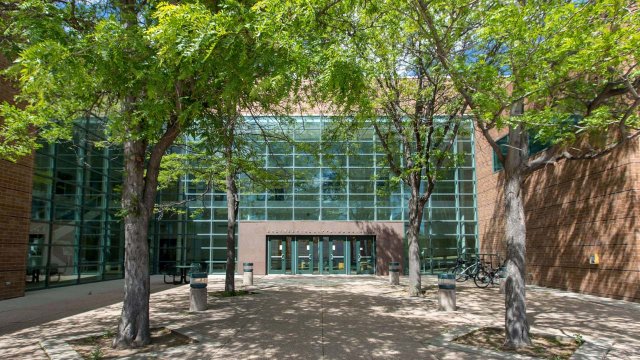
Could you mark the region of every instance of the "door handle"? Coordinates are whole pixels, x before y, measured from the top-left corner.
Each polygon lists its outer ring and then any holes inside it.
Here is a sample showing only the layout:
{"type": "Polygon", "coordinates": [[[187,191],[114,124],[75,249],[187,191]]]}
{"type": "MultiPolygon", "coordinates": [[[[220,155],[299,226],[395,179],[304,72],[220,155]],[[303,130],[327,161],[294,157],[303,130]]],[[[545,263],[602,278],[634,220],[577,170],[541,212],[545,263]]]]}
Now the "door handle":
{"type": "Polygon", "coordinates": [[[284,260],[285,260],[285,256],[284,252],[281,256],[281,259],[284,260]]]}

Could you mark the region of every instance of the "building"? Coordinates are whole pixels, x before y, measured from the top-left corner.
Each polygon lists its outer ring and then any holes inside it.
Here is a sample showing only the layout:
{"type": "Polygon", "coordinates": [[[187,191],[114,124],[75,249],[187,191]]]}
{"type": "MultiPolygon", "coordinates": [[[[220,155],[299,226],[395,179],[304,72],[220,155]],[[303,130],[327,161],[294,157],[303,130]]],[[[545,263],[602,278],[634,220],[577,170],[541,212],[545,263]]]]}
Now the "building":
{"type": "MultiPolygon", "coordinates": [[[[306,116],[296,118],[296,125],[287,130],[293,141],[260,141],[254,145],[266,170],[284,169],[289,179],[273,188],[240,194],[239,224],[237,228],[238,272],[243,262],[253,262],[255,274],[386,274],[389,260],[404,262],[405,252],[404,238],[408,195],[402,184],[393,182],[383,163],[386,156],[378,152],[374,131],[364,131],[356,142],[321,143],[322,134],[330,118],[306,116]],[[309,150],[322,148],[318,155],[309,150]]],[[[75,128],[73,141],[45,145],[36,152],[33,168],[31,212],[25,251],[26,259],[20,271],[26,275],[26,289],[34,289],[118,278],[123,276],[124,236],[118,214],[120,206],[119,191],[122,175],[122,154],[117,150],[101,147],[100,127],[93,120],[79,120],[75,128]]],[[[186,176],[170,188],[164,189],[158,195],[158,203],[176,202],[182,204],[182,212],[162,214],[152,223],[149,236],[151,252],[152,273],[161,273],[177,263],[199,263],[210,273],[221,273],[225,271],[227,214],[225,193],[213,191],[203,194],[206,184],[186,176]]],[[[433,273],[448,268],[461,252],[474,253],[478,247],[475,202],[475,178],[472,135],[458,139],[454,151],[464,155],[464,163],[456,169],[451,169],[438,185],[427,206],[421,240],[424,273],[433,273]]]]}
{"type": "MultiPolygon", "coordinates": [[[[290,174],[289,185],[241,195],[238,230],[238,272],[243,261],[254,262],[256,274],[384,274],[389,259],[405,260],[406,193],[401,185],[389,191],[378,191],[389,186],[371,131],[351,144],[333,144],[316,157],[304,150],[318,145],[328,119],[319,117],[300,117],[295,128],[290,129],[294,144],[273,142],[259,144],[266,168],[286,168],[290,174]]],[[[100,148],[85,139],[100,138],[100,131],[92,123],[78,123],[74,143],[47,145],[35,154],[33,165],[29,158],[17,164],[1,161],[0,212],[4,220],[0,222],[2,298],[24,295],[24,288],[33,289],[123,277],[123,233],[118,218],[122,155],[112,149],[100,148]]],[[[639,258],[638,191],[640,184],[640,151],[637,139],[608,156],[596,160],[567,162],[538,172],[527,180],[526,193],[528,283],[634,301],[639,301],[639,258]]],[[[505,253],[502,233],[502,172],[494,166],[493,154],[481,135],[473,133],[456,144],[457,151],[465,154],[465,162],[440,182],[427,207],[421,240],[423,273],[433,273],[446,269],[461,252],[505,253]]],[[[158,195],[158,202],[184,202],[183,213],[166,214],[154,221],[149,235],[152,272],[159,273],[176,263],[200,262],[211,274],[225,271],[226,205],[224,193],[214,191],[201,197],[205,184],[186,177],[158,195]]]]}
{"type": "MultiPolygon", "coordinates": [[[[527,283],[607,297],[640,301],[640,197],[640,141],[636,138],[606,156],[591,160],[565,161],[532,174],[525,182],[524,195],[527,232],[527,283]]],[[[481,133],[476,133],[476,158],[479,240],[481,252],[505,254],[503,199],[503,172],[496,167],[493,152],[481,133]]]]}

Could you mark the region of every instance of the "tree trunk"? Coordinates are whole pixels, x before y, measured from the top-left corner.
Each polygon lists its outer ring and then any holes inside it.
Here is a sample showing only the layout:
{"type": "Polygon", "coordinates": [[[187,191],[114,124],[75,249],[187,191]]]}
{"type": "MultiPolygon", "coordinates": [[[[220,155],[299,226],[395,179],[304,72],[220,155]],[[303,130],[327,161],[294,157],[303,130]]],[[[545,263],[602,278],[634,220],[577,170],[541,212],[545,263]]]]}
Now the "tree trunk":
{"type": "Polygon", "coordinates": [[[143,196],[145,187],[144,174],[144,162],[146,146],[142,141],[127,141],[124,145],[124,154],[125,170],[122,200],[122,206],[126,213],[124,220],[125,226],[125,282],[123,307],[117,333],[113,343],[113,347],[134,347],[143,346],[150,343],[149,316],[149,300],[150,292],[149,269],[149,251],[147,237],[150,211],[144,203],[143,196]]]}
{"type": "Polygon", "coordinates": [[[408,257],[409,267],[408,271],[409,275],[409,296],[416,297],[422,295],[421,288],[421,268],[419,242],[419,233],[422,221],[422,217],[424,208],[424,204],[419,199],[419,189],[412,189],[412,195],[409,201],[409,222],[407,231],[408,247],[408,257]]]}
{"type": "Polygon", "coordinates": [[[236,256],[235,226],[236,226],[238,210],[238,195],[235,177],[228,168],[228,173],[226,177],[227,197],[227,210],[228,214],[227,237],[226,245],[227,247],[226,270],[225,285],[225,291],[232,293],[235,291],[235,272],[236,264],[235,260],[236,256]]]}
{"type": "Polygon", "coordinates": [[[526,229],[522,189],[524,165],[528,155],[528,141],[526,130],[521,126],[510,127],[509,134],[509,148],[505,168],[504,200],[505,204],[505,232],[507,248],[506,261],[507,278],[505,284],[505,347],[517,348],[531,345],[529,334],[529,326],[526,314],[525,273],[526,275],[526,229]]]}

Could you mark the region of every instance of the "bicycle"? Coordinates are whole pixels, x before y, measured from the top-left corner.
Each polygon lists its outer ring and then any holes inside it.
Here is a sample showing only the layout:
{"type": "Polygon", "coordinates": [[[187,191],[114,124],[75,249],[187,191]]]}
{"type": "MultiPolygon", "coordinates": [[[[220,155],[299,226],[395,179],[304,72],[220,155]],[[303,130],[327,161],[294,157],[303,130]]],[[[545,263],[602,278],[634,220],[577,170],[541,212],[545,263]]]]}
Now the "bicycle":
{"type": "Polygon", "coordinates": [[[493,268],[492,264],[489,264],[489,269],[486,268],[487,265],[481,264],[479,269],[474,278],[475,285],[479,288],[485,288],[490,285],[499,284],[501,279],[506,277],[506,261],[500,265],[496,268],[493,268]]]}
{"type": "Polygon", "coordinates": [[[479,259],[477,258],[469,265],[467,267],[467,261],[458,257],[456,266],[455,266],[448,271],[453,274],[455,274],[456,282],[463,282],[467,280],[471,277],[471,278],[475,278],[481,265],[479,259]]]}

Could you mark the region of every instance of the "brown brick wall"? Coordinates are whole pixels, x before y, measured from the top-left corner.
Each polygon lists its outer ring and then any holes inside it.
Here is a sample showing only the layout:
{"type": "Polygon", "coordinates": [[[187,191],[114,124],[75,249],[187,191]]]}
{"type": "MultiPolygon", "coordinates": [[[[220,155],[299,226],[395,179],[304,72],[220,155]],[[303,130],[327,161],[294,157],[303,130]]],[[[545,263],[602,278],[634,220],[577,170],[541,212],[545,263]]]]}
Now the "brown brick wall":
{"type": "MultiPolygon", "coordinates": [[[[0,159],[0,299],[24,296],[27,250],[31,204],[31,197],[33,166],[33,158],[29,157],[14,163],[0,159]]],[[[0,102],[11,100],[15,92],[7,82],[0,78],[0,102]]],[[[8,62],[0,56],[0,68],[4,68],[8,62]]]]}
{"type": "MultiPolygon", "coordinates": [[[[595,160],[583,161],[565,161],[537,172],[525,181],[525,212],[527,224],[527,271],[530,282],[538,285],[640,302],[640,141],[637,139],[606,156],[595,160]],[[590,265],[587,258],[594,253],[600,254],[600,265],[590,265]]],[[[480,133],[476,133],[476,154],[478,189],[478,212],[480,243],[482,252],[496,252],[504,257],[503,185],[503,171],[493,173],[493,153],[480,133]]]]}

